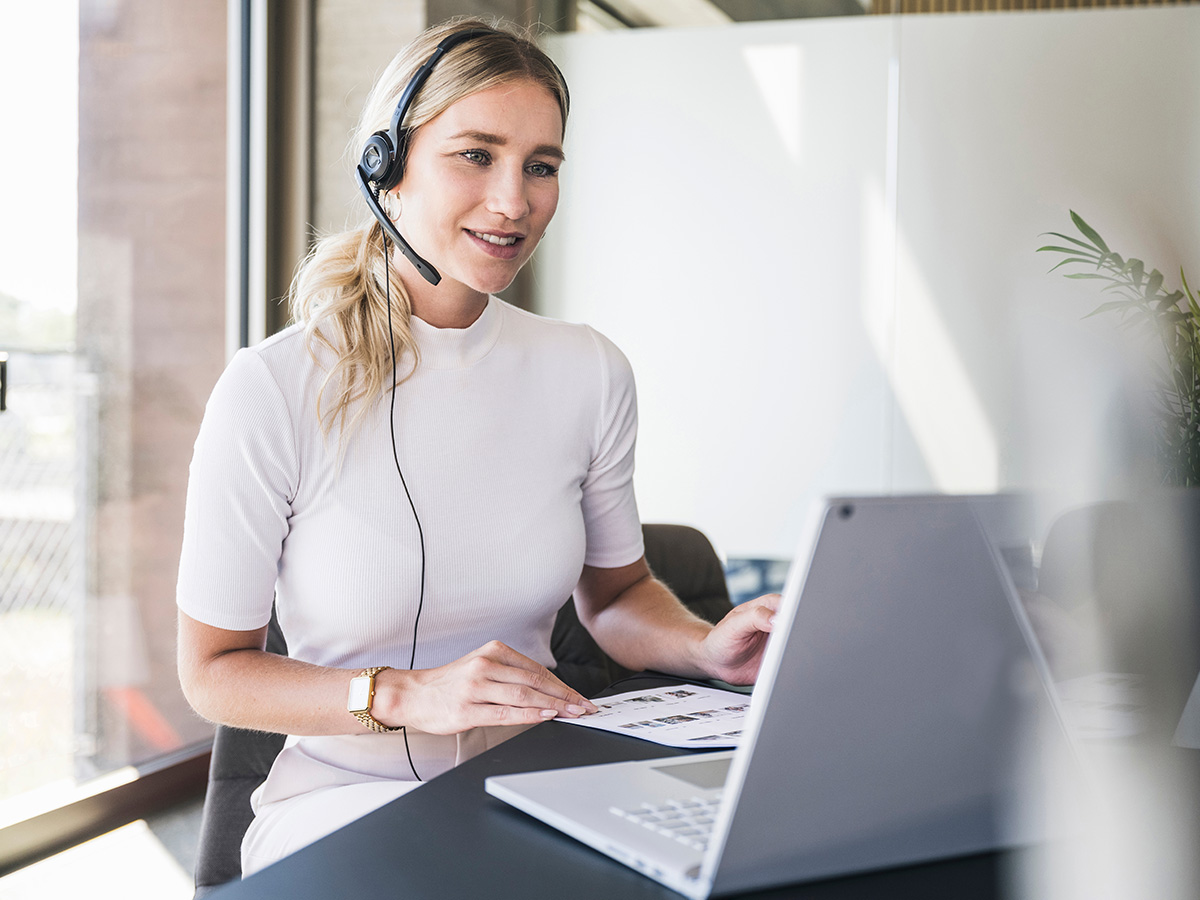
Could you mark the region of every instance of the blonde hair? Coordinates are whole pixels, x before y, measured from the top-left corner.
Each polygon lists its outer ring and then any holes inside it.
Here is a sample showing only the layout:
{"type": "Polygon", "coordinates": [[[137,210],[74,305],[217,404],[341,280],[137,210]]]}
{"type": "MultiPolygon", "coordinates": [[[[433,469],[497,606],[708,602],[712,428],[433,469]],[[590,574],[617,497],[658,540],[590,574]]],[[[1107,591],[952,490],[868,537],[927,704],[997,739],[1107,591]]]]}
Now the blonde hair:
{"type": "MultiPolygon", "coordinates": [[[[390,278],[392,325],[389,335],[387,293],[389,272],[382,227],[373,217],[354,228],[321,238],[301,265],[288,291],[292,319],[303,324],[311,353],[324,346],[336,357],[319,391],[317,414],[325,434],[339,425],[343,436],[353,430],[372,400],[386,393],[393,385],[391,338],[395,339],[396,363],[411,354],[410,376],[419,359],[411,328],[412,301],[398,278],[390,278]]],[[[514,81],[530,80],[547,88],[560,106],[565,130],[570,98],[561,72],[528,34],[503,23],[460,17],[425,31],[400,52],[385,69],[369,95],[350,149],[355,162],[366,140],[377,131],[386,130],[405,86],[442,40],[457,31],[478,29],[486,32],[452,47],[433,69],[413,101],[403,122],[410,135],[466,95],[514,81]]]]}

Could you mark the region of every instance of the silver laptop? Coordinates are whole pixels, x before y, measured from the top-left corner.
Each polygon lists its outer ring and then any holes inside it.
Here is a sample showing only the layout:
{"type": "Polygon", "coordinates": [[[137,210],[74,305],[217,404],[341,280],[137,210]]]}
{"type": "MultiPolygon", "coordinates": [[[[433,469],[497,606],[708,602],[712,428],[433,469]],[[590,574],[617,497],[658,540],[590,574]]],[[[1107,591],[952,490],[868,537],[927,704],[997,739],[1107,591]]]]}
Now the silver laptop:
{"type": "Polygon", "coordinates": [[[490,777],[487,792],[689,897],[700,898],[1033,842],[1045,836],[1042,784],[1049,760],[1070,753],[1051,692],[1048,674],[991,532],[997,508],[966,497],[831,498],[816,505],[788,577],[774,634],[768,644],[740,746],[736,751],[490,777]]]}

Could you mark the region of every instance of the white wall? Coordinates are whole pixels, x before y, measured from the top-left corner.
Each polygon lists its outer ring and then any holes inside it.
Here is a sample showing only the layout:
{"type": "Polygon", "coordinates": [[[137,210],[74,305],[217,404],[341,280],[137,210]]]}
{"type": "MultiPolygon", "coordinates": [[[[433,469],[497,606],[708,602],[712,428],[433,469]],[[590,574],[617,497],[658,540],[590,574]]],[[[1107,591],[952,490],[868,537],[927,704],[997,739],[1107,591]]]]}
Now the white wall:
{"type": "Polygon", "coordinates": [[[891,381],[899,405],[893,488],[906,490],[923,461],[939,487],[1009,487],[1053,489],[1075,499],[1121,486],[1111,469],[1134,465],[1112,434],[1128,389],[1120,381],[1124,340],[1111,319],[1079,320],[1102,301],[1094,285],[1073,283],[1045,273],[1057,259],[1034,253],[1044,231],[1073,232],[1067,210],[1079,211],[1120,252],[1159,267],[1178,286],[1178,268],[1199,264],[1200,61],[1191,49],[1200,35],[1200,10],[1149,10],[904,18],[900,33],[899,174],[897,236],[897,358],[891,381]]]}
{"type": "Polygon", "coordinates": [[[538,309],[548,315],[591,322],[625,349],[638,375],[641,415],[637,487],[644,520],[695,523],[729,555],[791,555],[808,499],[819,493],[1050,488],[1065,503],[1114,489],[1128,467],[1120,337],[1111,321],[1079,318],[1099,302],[1094,288],[1045,274],[1054,261],[1035,252],[1041,231],[1069,231],[1068,208],[1079,210],[1119,250],[1169,272],[1200,258],[1199,219],[1200,9],[823,19],[699,29],[557,36],[548,44],[571,84],[573,102],[560,211],[535,261],[538,309]]]}

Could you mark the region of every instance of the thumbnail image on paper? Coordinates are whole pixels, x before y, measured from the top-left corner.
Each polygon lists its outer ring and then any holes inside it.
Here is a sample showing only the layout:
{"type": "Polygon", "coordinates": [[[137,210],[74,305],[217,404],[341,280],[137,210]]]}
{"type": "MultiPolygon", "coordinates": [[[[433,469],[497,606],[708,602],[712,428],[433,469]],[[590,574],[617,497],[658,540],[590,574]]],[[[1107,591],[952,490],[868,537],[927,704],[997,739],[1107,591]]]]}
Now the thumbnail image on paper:
{"type": "Polygon", "coordinates": [[[568,723],[629,735],[668,746],[694,748],[728,748],[737,746],[750,699],[747,695],[702,686],[682,685],[677,687],[637,691],[597,699],[598,712],[580,718],[559,720],[568,723]]]}

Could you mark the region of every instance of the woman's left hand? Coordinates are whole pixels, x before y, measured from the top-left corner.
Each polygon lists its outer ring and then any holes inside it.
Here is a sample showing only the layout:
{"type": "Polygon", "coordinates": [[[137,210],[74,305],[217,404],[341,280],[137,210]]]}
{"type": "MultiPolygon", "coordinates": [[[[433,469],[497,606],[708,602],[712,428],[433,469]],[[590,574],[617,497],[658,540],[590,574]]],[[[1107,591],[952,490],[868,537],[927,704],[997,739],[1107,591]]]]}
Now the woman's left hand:
{"type": "Polygon", "coordinates": [[[780,599],[780,594],[767,594],[737,606],[722,619],[706,636],[699,647],[701,665],[709,676],[731,684],[744,685],[753,684],[757,677],[766,643],[773,626],[780,599]]]}

